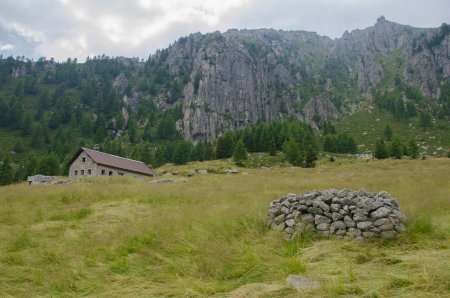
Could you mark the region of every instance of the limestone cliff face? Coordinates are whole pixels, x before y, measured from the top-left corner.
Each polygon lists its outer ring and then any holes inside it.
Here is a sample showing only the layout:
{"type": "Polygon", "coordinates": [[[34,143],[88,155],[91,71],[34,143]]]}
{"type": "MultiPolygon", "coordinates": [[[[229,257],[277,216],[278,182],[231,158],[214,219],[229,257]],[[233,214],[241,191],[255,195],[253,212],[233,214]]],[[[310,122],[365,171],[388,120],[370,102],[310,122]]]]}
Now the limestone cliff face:
{"type": "MultiPolygon", "coordinates": [[[[296,31],[279,31],[267,29],[251,30],[230,30],[224,33],[194,34],[180,39],[167,49],[156,54],[152,59],[166,66],[173,77],[185,77],[183,93],[183,119],[181,127],[186,138],[193,141],[201,139],[214,140],[225,131],[253,124],[259,119],[268,121],[293,116],[316,127],[324,120],[338,118],[340,113],[336,107],[340,101],[351,100],[347,98],[335,99],[335,85],[344,90],[354,89],[363,94],[383,81],[387,67],[383,58],[394,54],[398,55],[398,65],[392,66],[399,69],[405,84],[419,86],[424,94],[431,99],[439,97],[439,82],[449,79],[450,69],[450,53],[448,33],[436,41],[437,29],[419,29],[390,22],[381,17],[373,27],[344,34],[342,38],[333,40],[310,32],[296,31]]],[[[340,108],[345,110],[345,104],[340,108]]]]}

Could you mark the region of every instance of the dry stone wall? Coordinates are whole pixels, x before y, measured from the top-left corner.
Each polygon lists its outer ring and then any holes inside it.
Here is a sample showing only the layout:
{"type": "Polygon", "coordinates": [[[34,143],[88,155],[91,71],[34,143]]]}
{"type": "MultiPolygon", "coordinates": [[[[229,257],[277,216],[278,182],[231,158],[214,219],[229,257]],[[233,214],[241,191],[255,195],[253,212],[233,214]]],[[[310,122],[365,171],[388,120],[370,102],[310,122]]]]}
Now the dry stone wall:
{"type": "Polygon", "coordinates": [[[316,231],[324,236],[334,236],[340,238],[354,238],[358,240],[376,237],[387,239],[395,238],[400,233],[404,231],[407,218],[401,211],[397,200],[388,193],[384,191],[376,193],[371,193],[364,190],[353,191],[345,189],[341,190],[330,189],[323,191],[313,191],[303,194],[288,194],[277,200],[271,202],[268,215],[270,227],[284,232],[287,240],[304,231],[316,231]]]}

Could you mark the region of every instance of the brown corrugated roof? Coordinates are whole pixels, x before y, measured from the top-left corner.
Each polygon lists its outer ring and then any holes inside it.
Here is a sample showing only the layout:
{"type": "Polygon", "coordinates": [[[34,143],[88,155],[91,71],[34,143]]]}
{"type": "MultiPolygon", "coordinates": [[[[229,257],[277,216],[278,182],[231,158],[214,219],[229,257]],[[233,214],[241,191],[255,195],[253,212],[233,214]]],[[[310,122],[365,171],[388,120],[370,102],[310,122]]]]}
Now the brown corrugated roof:
{"type": "Polygon", "coordinates": [[[125,170],[148,175],[155,176],[155,173],[142,162],[113,155],[82,147],[78,153],[76,154],[71,162],[82,152],[80,151],[85,151],[93,160],[95,163],[99,164],[125,170]]]}

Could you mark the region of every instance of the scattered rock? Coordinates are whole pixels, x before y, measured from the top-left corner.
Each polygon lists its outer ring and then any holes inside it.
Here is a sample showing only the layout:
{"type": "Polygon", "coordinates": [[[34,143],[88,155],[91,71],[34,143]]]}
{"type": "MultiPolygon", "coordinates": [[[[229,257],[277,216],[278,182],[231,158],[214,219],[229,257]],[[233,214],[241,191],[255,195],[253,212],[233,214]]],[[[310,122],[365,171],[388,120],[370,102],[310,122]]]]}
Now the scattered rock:
{"type": "Polygon", "coordinates": [[[45,184],[50,184],[56,180],[56,177],[54,176],[36,175],[34,176],[28,176],[27,181],[28,185],[45,184]]]}
{"type": "Polygon", "coordinates": [[[175,181],[171,179],[157,179],[159,180],[155,180],[149,181],[149,183],[158,184],[172,183],[175,181]]]}
{"type": "Polygon", "coordinates": [[[240,172],[236,169],[234,168],[230,168],[232,169],[228,169],[227,168],[226,173],[232,174],[236,174],[240,172]]]}
{"type": "Polygon", "coordinates": [[[286,280],[287,283],[291,285],[298,290],[303,290],[301,291],[309,290],[317,288],[321,286],[321,282],[312,279],[305,276],[299,275],[289,275],[286,280]]]}

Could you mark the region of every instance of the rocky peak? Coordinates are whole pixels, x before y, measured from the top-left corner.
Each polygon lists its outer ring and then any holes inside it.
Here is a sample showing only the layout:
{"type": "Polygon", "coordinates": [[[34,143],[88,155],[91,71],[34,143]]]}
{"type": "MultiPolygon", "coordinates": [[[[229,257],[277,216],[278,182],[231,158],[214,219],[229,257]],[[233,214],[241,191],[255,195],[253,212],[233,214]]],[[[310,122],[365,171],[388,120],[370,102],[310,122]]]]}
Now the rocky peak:
{"type": "Polygon", "coordinates": [[[384,81],[386,68],[393,66],[384,64],[383,58],[395,53],[402,63],[394,67],[399,67],[405,83],[411,85],[419,85],[426,96],[436,98],[439,93],[439,75],[447,80],[450,72],[448,38],[443,38],[441,44],[431,49],[423,45],[421,51],[413,48],[420,44],[428,45],[436,33],[431,30],[419,29],[394,23],[381,16],[374,26],[361,30],[346,31],[341,38],[333,40],[327,37],[320,36],[313,32],[275,30],[271,29],[241,30],[231,29],[224,33],[216,32],[203,35],[198,33],[181,38],[166,50],[155,55],[155,59],[166,66],[173,76],[188,71],[188,81],[184,86],[183,112],[184,116],[182,126],[186,138],[190,140],[206,139],[213,140],[225,131],[256,123],[260,119],[268,121],[289,116],[293,116],[316,127],[320,126],[320,121],[339,118],[339,113],[333,102],[333,93],[335,88],[350,89],[356,86],[364,94],[384,81]],[[317,86],[314,92],[304,92],[304,86],[317,86]],[[334,76],[339,68],[340,73],[334,76]]]}

